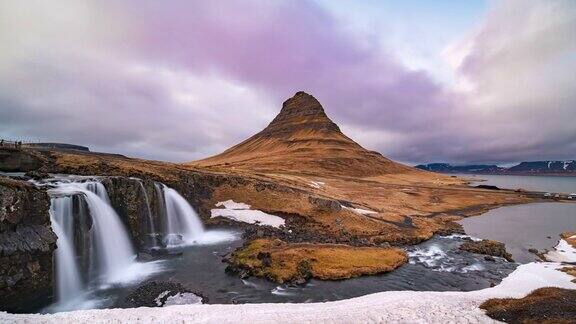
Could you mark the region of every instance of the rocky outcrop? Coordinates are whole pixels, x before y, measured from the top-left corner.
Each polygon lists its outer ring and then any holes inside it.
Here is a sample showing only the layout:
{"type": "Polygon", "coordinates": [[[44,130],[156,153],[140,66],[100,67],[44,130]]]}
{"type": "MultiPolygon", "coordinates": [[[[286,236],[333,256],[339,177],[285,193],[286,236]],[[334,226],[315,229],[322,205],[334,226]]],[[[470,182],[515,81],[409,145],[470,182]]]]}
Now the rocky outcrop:
{"type": "Polygon", "coordinates": [[[9,172],[26,172],[36,170],[43,166],[43,160],[38,155],[33,153],[32,151],[15,148],[5,147],[0,147],[0,171],[9,172]]]}
{"type": "Polygon", "coordinates": [[[500,257],[504,258],[510,262],[514,262],[511,254],[506,251],[505,244],[497,241],[489,240],[482,240],[480,241],[469,241],[464,243],[460,246],[460,250],[478,254],[500,257]]]}
{"type": "Polygon", "coordinates": [[[152,221],[157,232],[162,230],[164,220],[162,219],[158,199],[154,187],[154,182],[148,180],[144,181],[139,179],[124,177],[107,177],[102,180],[102,184],[105,186],[109,196],[111,204],[121,218],[129,232],[133,242],[139,250],[143,250],[151,246],[155,238],[150,236],[151,232],[151,226],[150,221],[152,221]]]}
{"type": "Polygon", "coordinates": [[[199,304],[206,303],[207,299],[198,294],[193,292],[185,287],[181,283],[173,282],[162,282],[150,281],[139,286],[130,293],[120,305],[122,307],[158,307],[167,306],[173,304],[181,304],[179,303],[174,303],[176,298],[181,299],[185,298],[186,300],[185,304],[199,304]]]}
{"type": "Polygon", "coordinates": [[[323,212],[337,212],[341,210],[342,208],[341,203],[335,200],[334,200],[317,197],[313,197],[311,195],[308,199],[309,203],[317,210],[323,212]]]}
{"type": "Polygon", "coordinates": [[[0,177],[0,309],[10,311],[18,311],[21,306],[51,295],[52,291],[53,265],[52,255],[56,247],[56,236],[52,231],[50,226],[49,209],[50,203],[49,198],[45,191],[41,190],[26,182],[0,177]]]}

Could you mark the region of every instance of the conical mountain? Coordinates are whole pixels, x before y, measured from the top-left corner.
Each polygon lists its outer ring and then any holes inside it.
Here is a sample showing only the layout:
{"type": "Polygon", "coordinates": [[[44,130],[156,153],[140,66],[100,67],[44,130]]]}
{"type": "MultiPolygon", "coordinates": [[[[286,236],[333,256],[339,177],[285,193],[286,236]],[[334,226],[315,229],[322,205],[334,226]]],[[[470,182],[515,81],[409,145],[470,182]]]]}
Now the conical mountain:
{"type": "Polygon", "coordinates": [[[375,152],[367,150],[342,133],[338,126],[328,117],[318,100],[305,92],[297,92],[293,97],[285,101],[280,112],[265,129],[241,143],[234,146],[222,153],[206,159],[189,163],[193,165],[208,167],[217,167],[241,169],[265,172],[327,174],[353,176],[373,176],[383,174],[412,172],[414,169],[392,161],[375,152]]]}

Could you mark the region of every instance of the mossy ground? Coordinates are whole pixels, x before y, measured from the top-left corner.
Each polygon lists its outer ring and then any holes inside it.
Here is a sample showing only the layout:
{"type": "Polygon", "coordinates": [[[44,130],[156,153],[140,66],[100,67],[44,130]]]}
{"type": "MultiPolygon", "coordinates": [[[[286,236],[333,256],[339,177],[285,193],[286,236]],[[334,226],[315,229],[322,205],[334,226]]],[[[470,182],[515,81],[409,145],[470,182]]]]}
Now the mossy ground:
{"type": "Polygon", "coordinates": [[[490,299],[483,303],[480,307],[485,310],[487,315],[496,320],[503,321],[509,323],[576,323],[576,290],[572,290],[559,288],[542,288],[534,291],[525,297],[517,299],[512,298],[494,299],[490,299]]]}
{"type": "Polygon", "coordinates": [[[394,248],[368,247],[357,247],[335,244],[289,244],[277,239],[256,239],[234,253],[229,262],[235,266],[247,270],[252,275],[263,277],[281,283],[312,278],[324,280],[337,280],[392,271],[408,261],[407,255],[402,249],[394,248]]]}

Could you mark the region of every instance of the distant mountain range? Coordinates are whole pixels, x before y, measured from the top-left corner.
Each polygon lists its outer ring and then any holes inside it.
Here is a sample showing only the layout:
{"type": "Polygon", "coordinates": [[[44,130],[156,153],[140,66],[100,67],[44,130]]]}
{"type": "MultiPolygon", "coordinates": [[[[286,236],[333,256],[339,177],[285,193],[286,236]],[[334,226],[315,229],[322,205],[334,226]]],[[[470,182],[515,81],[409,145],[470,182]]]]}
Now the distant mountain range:
{"type": "Polygon", "coordinates": [[[468,173],[491,174],[503,174],[554,175],[576,175],[576,160],[569,160],[567,161],[542,161],[522,162],[514,166],[508,168],[495,165],[453,165],[446,163],[434,163],[417,165],[416,168],[433,172],[448,173],[468,173]]]}

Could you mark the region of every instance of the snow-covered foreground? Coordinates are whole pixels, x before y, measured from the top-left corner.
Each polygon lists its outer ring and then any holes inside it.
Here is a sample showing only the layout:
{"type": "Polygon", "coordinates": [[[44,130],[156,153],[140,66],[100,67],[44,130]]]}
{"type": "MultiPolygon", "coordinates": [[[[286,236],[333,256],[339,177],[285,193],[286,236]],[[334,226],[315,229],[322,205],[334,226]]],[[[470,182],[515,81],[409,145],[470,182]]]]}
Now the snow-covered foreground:
{"type": "Polygon", "coordinates": [[[485,315],[478,307],[482,302],[490,298],[515,297],[523,297],[533,290],[542,287],[551,287],[576,288],[576,284],[571,282],[572,277],[555,269],[562,266],[558,263],[530,263],[519,267],[496,287],[470,292],[427,292],[395,291],[378,293],[351,299],[333,302],[304,304],[254,304],[232,305],[179,305],[160,308],[112,309],[78,311],[48,315],[29,314],[19,315],[0,313],[0,322],[21,323],[107,323],[111,322],[166,323],[182,322],[205,323],[354,323],[363,322],[410,323],[489,323],[494,321],[485,315]]]}

